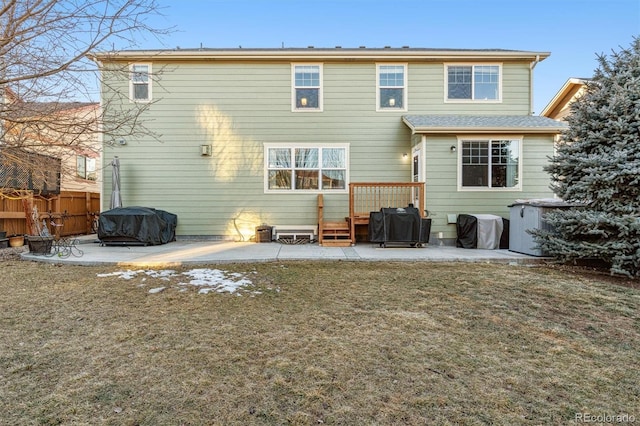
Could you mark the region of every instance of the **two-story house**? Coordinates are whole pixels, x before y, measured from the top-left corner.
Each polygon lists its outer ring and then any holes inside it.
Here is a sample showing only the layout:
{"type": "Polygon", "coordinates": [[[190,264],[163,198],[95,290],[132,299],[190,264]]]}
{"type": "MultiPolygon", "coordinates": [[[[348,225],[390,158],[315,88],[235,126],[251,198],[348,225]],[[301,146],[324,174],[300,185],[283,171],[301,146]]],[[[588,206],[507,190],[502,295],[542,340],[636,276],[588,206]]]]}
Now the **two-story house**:
{"type": "MultiPolygon", "coordinates": [[[[517,199],[550,197],[549,178],[542,168],[553,153],[554,136],[564,125],[546,117],[532,116],[533,68],[550,53],[491,49],[481,50],[404,48],[306,48],[268,49],[186,49],[105,52],[94,55],[102,71],[102,101],[106,108],[131,108],[139,104],[149,104],[140,118],[155,135],[116,140],[105,134],[103,165],[108,165],[116,155],[120,158],[121,192],[125,205],[155,207],[178,215],[177,235],[247,239],[258,225],[312,226],[318,223],[318,194],[322,194],[324,219],[342,220],[350,215],[350,183],[419,182],[425,197],[413,199],[432,219],[431,233],[452,242],[456,235],[455,216],[462,213],[493,214],[508,217],[508,205],[517,199]]],[[[103,179],[103,194],[110,194],[110,179],[103,179]]]]}
{"type": "Polygon", "coordinates": [[[99,107],[99,103],[65,102],[25,102],[12,90],[6,87],[3,91],[4,113],[0,128],[2,139],[0,146],[5,148],[4,156],[0,151],[0,167],[6,171],[0,170],[0,187],[20,189],[33,189],[37,193],[45,189],[50,192],[75,191],[99,193],[101,189],[100,176],[97,169],[100,164],[101,148],[97,132],[99,107]],[[46,165],[40,164],[34,158],[44,159],[50,158],[46,165]],[[36,183],[48,181],[48,186],[36,183]],[[14,153],[10,155],[8,150],[14,153]]]}

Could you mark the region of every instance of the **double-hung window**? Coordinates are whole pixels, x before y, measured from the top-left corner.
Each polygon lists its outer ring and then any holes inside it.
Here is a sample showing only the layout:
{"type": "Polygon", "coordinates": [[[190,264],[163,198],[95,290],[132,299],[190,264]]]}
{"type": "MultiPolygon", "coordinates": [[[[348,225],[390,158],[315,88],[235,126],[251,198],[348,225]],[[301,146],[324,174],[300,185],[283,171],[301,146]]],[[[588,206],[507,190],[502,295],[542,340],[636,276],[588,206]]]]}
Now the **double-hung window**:
{"type": "Polygon", "coordinates": [[[484,101],[497,102],[501,100],[501,65],[446,65],[446,73],[445,96],[447,101],[484,101]]]}
{"type": "Polygon", "coordinates": [[[292,111],[322,111],[322,64],[292,64],[292,111]]]}
{"type": "Polygon", "coordinates": [[[511,138],[507,139],[497,138],[495,139],[463,139],[459,141],[460,151],[459,188],[466,190],[501,189],[516,190],[521,190],[521,172],[522,168],[521,157],[521,139],[511,138]]]}
{"type": "Polygon", "coordinates": [[[151,73],[151,64],[136,63],[130,65],[130,99],[134,102],[149,102],[152,98],[151,73]]]}
{"type": "Polygon", "coordinates": [[[348,161],[348,145],[306,146],[265,144],[266,167],[265,180],[265,188],[267,192],[308,191],[345,191],[347,187],[348,171],[347,167],[348,161]]]}
{"type": "Polygon", "coordinates": [[[384,65],[377,65],[377,81],[378,85],[377,92],[377,110],[380,111],[392,110],[397,111],[407,111],[406,102],[407,72],[406,65],[402,64],[386,64],[384,65]]]}

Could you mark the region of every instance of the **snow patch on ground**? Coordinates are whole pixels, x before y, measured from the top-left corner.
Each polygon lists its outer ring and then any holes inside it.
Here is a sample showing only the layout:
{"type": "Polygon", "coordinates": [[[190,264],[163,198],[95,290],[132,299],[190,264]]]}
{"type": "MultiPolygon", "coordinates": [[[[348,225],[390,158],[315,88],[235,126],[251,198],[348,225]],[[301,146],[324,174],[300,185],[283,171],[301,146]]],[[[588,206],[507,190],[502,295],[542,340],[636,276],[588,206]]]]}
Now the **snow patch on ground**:
{"type": "MultiPolygon", "coordinates": [[[[177,280],[177,286],[180,291],[186,290],[187,286],[195,286],[199,288],[198,293],[205,294],[212,292],[233,294],[242,291],[246,291],[248,287],[253,285],[252,281],[247,278],[243,274],[216,269],[193,269],[179,274],[174,270],[131,270],[102,274],[97,274],[98,277],[106,277],[117,276],[123,279],[130,280],[142,275],[142,281],[145,281],[147,277],[157,278],[171,282],[177,280]]],[[[157,287],[149,290],[149,293],[155,294],[163,291],[168,287],[157,287]]],[[[251,291],[251,294],[260,294],[261,291],[251,291]]]]}

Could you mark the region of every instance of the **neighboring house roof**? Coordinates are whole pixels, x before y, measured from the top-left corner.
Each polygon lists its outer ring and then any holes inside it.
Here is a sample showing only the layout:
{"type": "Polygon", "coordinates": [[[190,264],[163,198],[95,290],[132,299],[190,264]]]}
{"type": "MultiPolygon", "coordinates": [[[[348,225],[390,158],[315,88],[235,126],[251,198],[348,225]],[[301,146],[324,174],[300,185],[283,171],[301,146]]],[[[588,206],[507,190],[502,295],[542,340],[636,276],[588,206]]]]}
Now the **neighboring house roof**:
{"type": "Polygon", "coordinates": [[[536,116],[519,116],[501,115],[491,116],[469,115],[404,115],[401,120],[415,133],[455,133],[459,134],[466,133],[518,132],[531,133],[561,133],[568,125],[549,118],[536,116]]]}
{"type": "Polygon", "coordinates": [[[66,114],[85,109],[88,110],[97,110],[100,105],[98,102],[39,102],[25,101],[13,90],[8,87],[4,88],[5,103],[3,107],[3,118],[8,120],[15,119],[13,120],[27,119],[59,114],[66,114]]]}
{"type": "Polygon", "coordinates": [[[167,50],[132,50],[92,53],[90,57],[99,61],[109,60],[113,61],[124,60],[204,60],[208,59],[225,60],[234,60],[248,58],[255,60],[294,60],[298,59],[313,60],[347,59],[352,60],[392,59],[397,60],[463,60],[484,58],[494,60],[517,60],[540,61],[550,56],[550,52],[540,52],[497,49],[449,49],[427,48],[412,48],[408,47],[396,48],[387,47],[381,48],[344,48],[340,47],[330,48],[317,48],[310,46],[306,48],[249,48],[215,49],[206,48],[186,49],[179,48],[167,50]]]}
{"type": "Polygon", "coordinates": [[[549,103],[543,110],[540,115],[546,117],[558,120],[561,120],[569,114],[569,106],[575,99],[581,95],[585,86],[592,79],[584,78],[569,78],[549,103]]]}

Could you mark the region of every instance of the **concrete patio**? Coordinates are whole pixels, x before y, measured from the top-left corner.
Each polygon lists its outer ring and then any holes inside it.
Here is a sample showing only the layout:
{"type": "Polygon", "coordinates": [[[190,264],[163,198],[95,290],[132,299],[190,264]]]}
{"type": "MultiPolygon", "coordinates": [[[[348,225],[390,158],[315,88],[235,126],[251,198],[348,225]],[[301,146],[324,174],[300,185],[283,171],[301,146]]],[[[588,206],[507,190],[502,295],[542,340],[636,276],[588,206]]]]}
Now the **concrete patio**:
{"type": "Polygon", "coordinates": [[[43,262],[92,266],[99,265],[120,265],[157,267],[219,263],[262,262],[300,260],[371,261],[485,262],[522,264],[543,262],[547,259],[517,253],[507,250],[464,249],[449,246],[429,245],[419,248],[400,245],[383,248],[377,244],[359,243],[350,247],[321,247],[317,243],[305,244],[282,244],[277,242],[261,243],[181,239],[164,245],[148,246],[102,246],[93,235],[79,238],[77,247],[82,251],[82,256],[71,256],[64,258],[56,255],[50,256],[22,253],[22,259],[43,262]]]}

